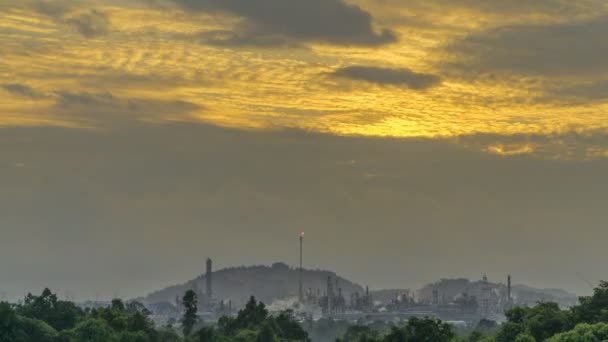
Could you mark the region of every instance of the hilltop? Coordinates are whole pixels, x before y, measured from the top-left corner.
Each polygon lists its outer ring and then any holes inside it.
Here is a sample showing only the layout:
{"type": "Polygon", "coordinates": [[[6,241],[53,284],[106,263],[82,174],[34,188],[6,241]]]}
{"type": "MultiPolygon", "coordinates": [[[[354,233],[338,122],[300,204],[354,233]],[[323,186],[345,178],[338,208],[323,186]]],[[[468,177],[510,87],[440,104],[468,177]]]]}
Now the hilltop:
{"type": "MultiPolygon", "coordinates": [[[[264,302],[269,304],[277,300],[298,296],[298,269],[283,263],[276,263],[271,266],[265,266],[261,265],[226,268],[212,272],[213,299],[218,300],[231,300],[236,307],[244,305],[251,295],[264,302]]],[[[304,291],[310,289],[323,291],[326,287],[328,277],[338,281],[338,285],[343,291],[346,298],[355,292],[364,293],[363,287],[342,277],[331,271],[314,269],[303,269],[303,285],[304,291]]],[[[182,284],[171,286],[152,293],[138,300],[148,304],[167,302],[174,303],[176,296],[182,296],[187,289],[196,289],[201,293],[205,292],[206,275],[202,274],[182,284]]]]}

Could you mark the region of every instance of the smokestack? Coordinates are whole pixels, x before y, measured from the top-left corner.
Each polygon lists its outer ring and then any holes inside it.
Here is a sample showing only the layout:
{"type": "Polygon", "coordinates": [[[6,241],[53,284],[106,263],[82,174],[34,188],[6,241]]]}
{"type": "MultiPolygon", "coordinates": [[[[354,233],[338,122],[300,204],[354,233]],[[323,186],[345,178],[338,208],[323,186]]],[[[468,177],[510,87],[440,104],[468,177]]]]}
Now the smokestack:
{"type": "Polygon", "coordinates": [[[507,294],[508,302],[510,303],[512,299],[512,295],[511,290],[512,290],[511,283],[511,275],[508,275],[507,284],[507,294]]]}
{"type": "Polygon", "coordinates": [[[299,236],[300,249],[299,278],[299,288],[298,292],[299,296],[299,302],[302,303],[303,301],[303,242],[304,232],[301,232],[299,236]]]}
{"type": "Polygon", "coordinates": [[[212,301],[212,260],[209,258],[207,258],[206,263],[206,295],[207,305],[211,305],[212,301]]]}

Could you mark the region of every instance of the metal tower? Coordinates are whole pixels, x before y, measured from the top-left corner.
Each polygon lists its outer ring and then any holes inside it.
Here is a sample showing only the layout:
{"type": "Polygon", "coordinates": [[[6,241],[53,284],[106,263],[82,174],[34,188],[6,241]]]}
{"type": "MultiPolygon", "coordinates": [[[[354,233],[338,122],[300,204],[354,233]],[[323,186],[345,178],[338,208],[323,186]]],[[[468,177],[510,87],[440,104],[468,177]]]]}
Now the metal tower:
{"type": "Polygon", "coordinates": [[[299,302],[302,303],[303,301],[303,242],[304,232],[301,232],[299,236],[300,249],[299,270],[299,285],[298,294],[299,302]]]}

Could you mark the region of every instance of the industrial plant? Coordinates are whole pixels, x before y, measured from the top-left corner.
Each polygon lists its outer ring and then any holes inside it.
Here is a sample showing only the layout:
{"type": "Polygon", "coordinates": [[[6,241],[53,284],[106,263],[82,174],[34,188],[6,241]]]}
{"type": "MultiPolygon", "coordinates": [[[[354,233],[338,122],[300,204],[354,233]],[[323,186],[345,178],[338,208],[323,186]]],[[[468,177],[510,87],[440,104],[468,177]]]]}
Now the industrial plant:
{"type": "Polygon", "coordinates": [[[192,281],[154,293],[143,299],[153,311],[157,321],[162,322],[178,316],[182,310],[181,297],[185,290],[192,290],[197,294],[199,316],[208,321],[214,321],[223,316],[235,315],[251,295],[265,302],[270,310],[278,311],[291,310],[301,321],[316,320],[324,318],[352,322],[401,322],[413,317],[436,317],[454,324],[473,325],[484,319],[500,322],[505,320],[505,311],[517,305],[522,306],[533,305],[540,301],[553,301],[568,307],[576,302],[576,296],[554,290],[540,290],[523,286],[513,287],[511,275],[506,275],[504,284],[491,282],[486,275],[475,281],[464,279],[443,279],[413,291],[409,289],[381,290],[372,290],[367,286],[363,287],[328,271],[305,269],[303,263],[304,233],[299,233],[299,266],[294,268],[282,263],[276,263],[271,266],[261,266],[230,268],[213,272],[213,262],[209,257],[205,263],[205,273],[192,281]],[[174,293],[174,304],[162,303],[168,293],[174,293]]]}

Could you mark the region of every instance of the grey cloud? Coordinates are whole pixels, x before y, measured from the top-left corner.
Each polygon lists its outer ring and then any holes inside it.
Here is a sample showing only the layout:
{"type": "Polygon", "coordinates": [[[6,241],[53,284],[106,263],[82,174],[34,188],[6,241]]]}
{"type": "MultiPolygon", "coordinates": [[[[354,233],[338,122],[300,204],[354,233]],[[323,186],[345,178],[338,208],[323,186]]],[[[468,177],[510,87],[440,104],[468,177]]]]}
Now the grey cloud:
{"type": "Polygon", "coordinates": [[[445,50],[455,59],[444,65],[447,69],[464,75],[471,74],[511,73],[532,75],[553,76],[570,76],[593,75],[604,72],[608,67],[608,41],[605,36],[608,31],[608,17],[600,17],[592,20],[540,25],[520,25],[503,27],[483,32],[472,34],[462,40],[451,43],[445,50]]]}
{"type": "Polygon", "coordinates": [[[192,103],[184,101],[169,101],[133,98],[125,98],[117,97],[108,92],[102,93],[90,93],[82,92],[78,93],[72,92],[62,91],[57,93],[56,103],[52,114],[73,120],[77,120],[104,125],[112,125],[123,124],[140,120],[161,120],[170,117],[183,118],[193,112],[202,108],[192,103]]]}
{"type": "Polygon", "coordinates": [[[200,38],[203,43],[216,46],[237,47],[270,47],[274,48],[278,47],[293,48],[303,48],[303,46],[298,42],[280,35],[260,35],[222,30],[218,31],[212,31],[206,32],[196,35],[197,38],[200,38]]]}
{"type": "Polygon", "coordinates": [[[60,1],[50,1],[38,0],[33,3],[33,8],[40,13],[47,15],[51,17],[60,18],[65,14],[66,10],[66,5],[60,1]]]}
{"type": "Polygon", "coordinates": [[[552,21],[559,19],[571,20],[575,18],[592,17],[606,11],[604,0],[538,0],[534,1],[516,0],[370,0],[353,0],[358,3],[371,5],[371,7],[378,9],[387,16],[392,18],[391,22],[406,26],[433,26],[432,18],[445,16],[447,12],[458,11],[495,16],[483,24],[487,25],[497,24],[493,21],[511,22],[552,21]],[[404,12],[412,13],[412,16],[402,16],[404,12]],[[399,11],[403,8],[407,11],[399,11]]]}
{"type": "Polygon", "coordinates": [[[105,35],[110,31],[111,27],[110,19],[106,13],[93,9],[85,13],[74,16],[70,16],[71,4],[69,2],[63,1],[35,0],[32,4],[32,8],[38,12],[51,18],[58,23],[71,26],[86,38],[92,38],[105,35]]]}
{"type": "MultiPolygon", "coordinates": [[[[516,0],[494,0],[490,1],[486,0],[417,0],[413,1],[408,1],[411,6],[412,3],[430,6],[437,6],[441,8],[456,8],[471,9],[485,12],[501,14],[524,14],[541,13],[547,15],[553,15],[566,13],[573,14],[578,14],[593,9],[599,9],[603,5],[603,1],[593,0],[581,0],[577,1],[563,0],[538,0],[534,1],[516,0]]],[[[405,3],[405,0],[387,0],[396,3],[405,3]]]]}
{"type": "Polygon", "coordinates": [[[98,37],[104,35],[108,33],[111,27],[109,18],[105,13],[95,10],[91,10],[89,13],[83,14],[73,18],[68,19],[66,22],[70,24],[76,28],[82,35],[88,38],[98,37]]]}
{"type": "Polygon", "coordinates": [[[597,101],[599,102],[608,100],[608,79],[595,82],[589,82],[585,83],[568,85],[555,88],[549,91],[549,98],[546,100],[557,100],[570,103],[585,103],[591,101],[597,101]]]}
{"type": "MultiPolygon", "coordinates": [[[[357,6],[345,3],[341,0],[250,0],[246,1],[238,0],[171,0],[187,10],[217,12],[227,13],[244,19],[234,34],[234,38],[228,39],[226,43],[234,43],[245,42],[254,44],[260,40],[260,36],[281,37],[303,41],[316,41],[342,45],[365,45],[374,46],[394,42],[397,38],[395,33],[386,29],[378,32],[374,29],[371,15],[357,6]]],[[[261,39],[262,42],[268,42],[268,39],[261,39]]]]}
{"type": "Polygon", "coordinates": [[[44,94],[39,93],[29,86],[25,84],[14,83],[12,84],[8,84],[0,85],[0,89],[1,88],[10,93],[15,95],[32,98],[40,98],[44,97],[44,94]]]}
{"type": "Polygon", "coordinates": [[[359,81],[363,81],[383,85],[390,85],[401,86],[417,90],[424,90],[437,85],[441,82],[440,77],[432,74],[417,73],[406,68],[398,69],[385,68],[368,66],[349,66],[337,70],[332,73],[333,76],[359,81]]]}

